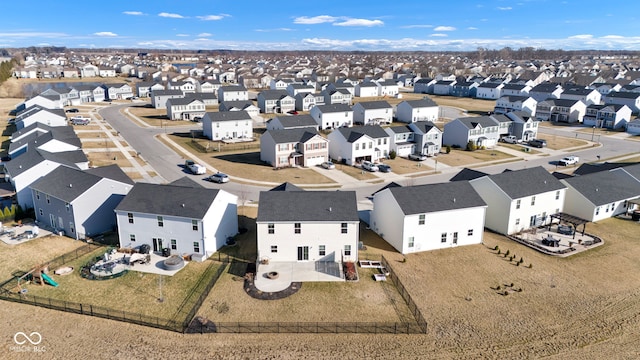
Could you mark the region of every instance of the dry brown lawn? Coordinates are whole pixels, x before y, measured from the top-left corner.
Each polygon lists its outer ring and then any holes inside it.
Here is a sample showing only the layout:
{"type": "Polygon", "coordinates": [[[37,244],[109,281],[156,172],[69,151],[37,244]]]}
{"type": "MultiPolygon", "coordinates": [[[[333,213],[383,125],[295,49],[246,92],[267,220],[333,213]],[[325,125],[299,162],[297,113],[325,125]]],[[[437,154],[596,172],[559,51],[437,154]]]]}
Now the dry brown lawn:
{"type": "Polygon", "coordinates": [[[409,174],[434,170],[430,167],[425,165],[420,162],[412,161],[402,157],[397,157],[393,160],[389,159],[385,160],[384,163],[392,167],[392,172],[398,174],[409,174]]]}
{"type": "Polygon", "coordinates": [[[118,152],[119,154],[119,150],[115,147],[115,143],[111,141],[104,139],[98,139],[100,140],[92,139],[83,139],[82,141],[81,139],[83,149],[95,149],[97,148],[104,149],[106,148],[113,152],[118,152]]]}
{"type": "Polygon", "coordinates": [[[123,168],[132,166],[131,162],[124,157],[120,151],[114,150],[115,151],[103,152],[87,152],[87,158],[89,159],[91,166],[96,166],[96,167],[109,165],[116,164],[123,168]]]}
{"type": "Polygon", "coordinates": [[[459,149],[452,149],[449,154],[442,154],[438,156],[438,161],[450,166],[464,166],[491,161],[498,161],[502,160],[511,161],[515,161],[520,159],[509,154],[493,149],[471,151],[467,151],[459,149]]]}
{"type": "Polygon", "coordinates": [[[336,170],[341,171],[350,176],[358,180],[368,180],[375,179],[378,177],[372,173],[368,171],[358,167],[340,164],[336,166],[336,170]]]}
{"type": "Polygon", "coordinates": [[[449,96],[431,95],[427,95],[435,102],[441,106],[448,106],[461,108],[466,110],[470,112],[485,113],[494,110],[496,100],[487,100],[471,98],[465,98],[449,96]]]}
{"type": "Polygon", "coordinates": [[[506,147],[515,150],[524,152],[527,151],[523,149],[528,149],[528,153],[533,155],[534,154],[540,154],[541,152],[531,147],[525,146],[519,144],[499,143],[498,147],[499,146],[506,147]]]}
{"type": "Polygon", "coordinates": [[[547,140],[547,147],[551,149],[558,150],[577,147],[582,146],[587,146],[588,144],[586,141],[575,138],[560,136],[553,134],[546,134],[538,133],[538,138],[547,140]]]}
{"type": "MultiPolygon", "coordinates": [[[[299,168],[287,168],[276,170],[272,167],[264,163],[260,159],[259,152],[241,152],[209,153],[200,153],[198,149],[190,146],[191,138],[179,136],[171,134],[169,138],[188,151],[194,153],[203,161],[219,170],[232,176],[260,181],[276,183],[291,182],[298,184],[331,184],[336,182],[311,169],[299,168]]],[[[178,149],[177,153],[182,153],[178,149]]]]}

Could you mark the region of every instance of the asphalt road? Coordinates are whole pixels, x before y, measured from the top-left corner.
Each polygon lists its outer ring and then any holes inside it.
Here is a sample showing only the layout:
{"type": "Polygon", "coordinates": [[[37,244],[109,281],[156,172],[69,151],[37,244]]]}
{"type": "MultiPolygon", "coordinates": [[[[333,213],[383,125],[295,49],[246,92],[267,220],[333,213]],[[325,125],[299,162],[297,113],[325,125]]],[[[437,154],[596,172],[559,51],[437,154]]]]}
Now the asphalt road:
{"type": "MultiPolygon", "coordinates": [[[[168,130],[148,127],[141,127],[120,113],[120,109],[131,105],[112,105],[99,110],[99,114],[145,159],[165,181],[171,182],[184,176],[188,176],[200,182],[206,188],[221,188],[237,195],[241,201],[257,201],[259,197],[259,192],[269,188],[235,183],[217,184],[203,181],[203,176],[194,176],[184,170],[181,166],[185,159],[155,139],[156,135],[168,130]]],[[[599,137],[595,134],[594,139],[603,145],[571,153],[578,155],[581,163],[597,161],[597,155],[603,160],[636,152],[640,154],[640,143],[613,137],[599,137]]],[[[542,166],[550,170],[556,168],[555,162],[565,154],[559,154],[524,161],[512,162],[484,167],[480,170],[490,174],[500,173],[506,169],[514,170],[537,166],[542,166]]],[[[415,185],[447,182],[456,172],[447,171],[441,174],[410,179],[410,183],[415,185]]],[[[347,190],[355,190],[359,201],[362,201],[385,184],[378,184],[374,185],[362,184],[364,186],[347,190]]],[[[546,134],[562,136],[575,136],[574,129],[566,127],[541,127],[540,131],[546,134]]],[[[197,127],[172,127],[167,131],[174,132],[187,131],[197,127]]],[[[460,116],[460,111],[454,108],[450,108],[444,111],[450,115],[460,116]]],[[[585,140],[591,140],[592,133],[577,133],[579,138],[585,140]]]]}

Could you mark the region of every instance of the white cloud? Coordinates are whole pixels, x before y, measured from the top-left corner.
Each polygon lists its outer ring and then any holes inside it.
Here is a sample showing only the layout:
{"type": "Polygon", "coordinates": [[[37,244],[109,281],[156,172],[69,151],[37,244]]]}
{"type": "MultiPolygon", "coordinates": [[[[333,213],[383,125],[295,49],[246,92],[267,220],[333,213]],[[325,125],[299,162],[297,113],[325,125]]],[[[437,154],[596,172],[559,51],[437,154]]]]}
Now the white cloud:
{"type": "Polygon", "coordinates": [[[467,30],[478,30],[478,28],[474,27],[468,27],[467,30]]]}
{"type": "Polygon", "coordinates": [[[201,33],[196,36],[202,38],[207,37],[211,37],[212,35],[213,34],[209,33],[203,32],[205,33],[201,33]]]}
{"type": "Polygon", "coordinates": [[[615,35],[608,35],[600,37],[602,39],[624,39],[624,37],[623,36],[615,35]]]}
{"type": "Polygon", "coordinates": [[[273,29],[256,29],[253,31],[260,32],[283,32],[294,31],[293,29],[289,28],[277,28],[273,29]]]}
{"type": "Polygon", "coordinates": [[[347,19],[347,20],[340,22],[336,22],[332,24],[335,26],[361,26],[368,27],[379,26],[383,26],[384,22],[380,20],[357,19],[356,19],[347,19]]]}
{"type": "Polygon", "coordinates": [[[294,21],[295,24],[314,24],[329,23],[334,22],[338,20],[338,18],[332,16],[326,15],[319,15],[321,16],[309,17],[304,16],[295,18],[294,21]]]}
{"type": "Polygon", "coordinates": [[[142,12],[138,11],[124,11],[123,14],[127,15],[138,16],[147,15],[142,12]]]}
{"type": "Polygon", "coordinates": [[[203,21],[215,21],[220,20],[226,17],[227,17],[231,16],[227,14],[220,14],[218,15],[213,15],[197,16],[197,18],[203,21]]]}
{"type": "Polygon", "coordinates": [[[449,34],[439,33],[435,33],[430,35],[432,37],[447,37],[448,35],[449,34]]]}
{"type": "Polygon", "coordinates": [[[118,35],[112,32],[95,32],[97,33],[93,33],[93,35],[101,37],[117,37],[118,35]]]}
{"type": "Polygon", "coordinates": [[[434,28],[434,31],[455,31],[456,29],[455,27],[451,26],[438,26],[434,28]]]}
{"type": "Polygon", "coordinates": [[[163,12],[162,12],[158,14],[159,17],[174,18],[185,18],[185,17],[179,14],[163,12]]]}
{"type": "Polygon", "coordinates": [[[507,7],[499,7],[496,9],[503,11],[513,10],[511,9],[513,8],[509,6],[507,7]]]}
{"type": "Polygon", "coordinates": [[[55,38],[68,37],[68,34],[63,33],[47,32],[7,32],[3,33],[0,33],[0,38],[28,38],[32,37],[55,38]]]}
{"type": "Polygon", "coordinates": [[[176,34],[177,37],[188,37],[191,35],[187,34],[176,34]]]}
{"type": "Polygon", "coordinates": [[[592,39],[593,37],[593,35],[589,34],[580,34],[578,35],[570,36],[569,39],[582,39],[580,40],[592,39]]]}

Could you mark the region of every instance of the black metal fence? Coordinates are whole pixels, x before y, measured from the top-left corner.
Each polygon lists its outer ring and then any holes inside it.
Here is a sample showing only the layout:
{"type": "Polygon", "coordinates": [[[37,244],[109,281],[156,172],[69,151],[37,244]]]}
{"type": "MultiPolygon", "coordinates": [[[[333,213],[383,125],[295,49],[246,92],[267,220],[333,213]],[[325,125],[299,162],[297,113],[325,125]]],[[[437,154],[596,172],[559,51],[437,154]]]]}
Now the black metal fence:
{"type": "Polygon", "coordinates": [[[404,286],[385,257],[381,255],[381,260],[382,264],[387,270],[389,273],[388,279],[389,277],[407,304],[410,311],[413,315],[415,319],[417,324],[420,328],[423,331],[421,332],[426,334],[428,330],[427,323],[419,308],[412,298],[409,293],[404,286]]]}
{"type": "Polygon", "coordinates": [[[186,331],[188,333],[317,333],[321,334],[336,333],[391,334],[424,334],[423,329],[418,324],[412,323],[388,322],[213,322],[202,318],[196,317],[186,331]]]}

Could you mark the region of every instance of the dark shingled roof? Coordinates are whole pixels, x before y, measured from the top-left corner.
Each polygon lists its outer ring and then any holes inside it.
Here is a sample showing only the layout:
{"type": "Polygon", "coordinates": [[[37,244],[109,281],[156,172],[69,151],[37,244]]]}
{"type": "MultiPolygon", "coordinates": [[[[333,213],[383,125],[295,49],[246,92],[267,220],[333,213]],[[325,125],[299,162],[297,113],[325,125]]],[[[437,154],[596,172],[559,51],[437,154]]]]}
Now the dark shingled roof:
{"type": "Polygon", "coordinates": [[[353,111],[349,105],[343,104],[326,104],[324,105],[317,105],[315,108],[319,110],[321,113],[325,113],[345,112],[351,112],[353,111]]]}
{"type": "Polygon", "coordinates": [[[516,199],[562,189],[567,187],[541,166],[519,170],[509,171],[494,175],[490,175],[489,178],[512,199],[516,199]]]}
{"type": "Polygon", "coordinates": [[[270,191],[304,191],[304,189],[302,189],[291,183],[287,182],[285,182],[269,190],[270,191]]]}
{"type": "Polygon", "coordinates": [[[585,175],[593,173],[602,171],[606,171],[622,167],[625,167],[638,164],[637,162],[628,163],[620,162],[611,163],[609,162],[602,163],[597,163],[593,164],[585,163],[581,164],[578,168],[574,170],[573,175],[585,175]]]}
{"type": "Polygon", "coordinates": [[[381,126],[377,125],[367,125],[365,126],[354,127],[348,128],[343,127],[337,129],[342,135],[349,143],[356,141],[364,135],[366,135],[372,138],[384,138],[389,136],[381,126]]]}
{"type": "Polygon", "coordinates": [[[120,181],[112,178],[114,177],[119,178],[126,177],[124,183],[133,185],[133,181],[128,178],[117,165],[112,165],[100,170],[92,169],[93,171],[88,170],[84,171],[64,166],[60,166],[30,185],[33,189],[69,203],[85,192],[104,178],[120,181]],[[98,175],[99,173],[110,174],[112,177],[105,177],[98,175]]]}
{"type": "Polygon", "coordinates": [[[143,183],[136,183],[131,190],[114,210],[120,211],[162,215],[196,219],[202,219],[213,203],[220,190],[214,189],[180,186],[143,183]]]}
{"type": "Polygon", "coordinates": [[[45,160],[49,160],[60,164],[74,168],[77,168],[76,163],[89,161],[81,150],[57,153],[49,153],[45,151],[34,148],[28,150],[17,158],[9,162],[3,163],[8,173],[14,178],[29,169],[45,160]]]}
{"type": "Polygon", "coordinates": [[[403,187],[394,187],[389,189],[405,215],[452,210],[474,207],[487,206],[483,200],[468,182],[462,181],[454,182],[403,187]]]}
{"type": "Polygon", "coordinates": [[[365,109],[388,109],[392,108],[390,104],[386,101],[365,101],[357,103],[365,109]]]}
{"type": "Polygon", "coordinates": [[[129,178],[129,176],[116,164],[109,165],[100,167],[92,168],[85,170],[85,172],[91,174],[102,177],[107,178],[124,183],[133,185],[135,182],[129,178]]]}
{"type": "Polygon", "coordinates": [[[640,196],[640,181],[621,168],[610,170],[564,179],[565,182],[574,188],[596,206],[599,206],[622,200],[640,196]]]}
{"type": "Polygon", "coordinates": [[[260,193],[257,222],[304,221],[333,222],[343,221],[348,222],[359,221],[357,208],[356,193],[353,191],[264,191],[260,193]]]}
{"type": "Polygon", "coordinates": [[[483,128],[491,127],[495,127],[499,126],[499,122],[492,117],[488,116],[481,116],[477,117],[463,117],[455,119],[463,123],[469,129],[475,129],[479,124],[483,128]]]}
{"type": "Polygon", "coordinates": [[[414,126],[423,133],[425,133],[429,132],[432,128],[437,127],[433,122],[429,121],[418,121],[411,124],[414,126]]]}
{"type": "Polygon", "coordinates": [[[207,112],[205,116],[209,117],[212,122],[230,121],[245,120],[251,120],[251,117],[246,110],[240,110],[238,111],[213,112],[207,112]]]}
{"type": "Polygon", "coordinates": [[[422,98],[424,99],[418,100],[410,100],[404,101],[413,108],[432,107],[436,107],[439,105],[436,103],[431,99],[427,97],[422,98]]]}
{"type": "Polygon", "coordinates": [[[186,176],[184,176],[180,178],[173,181],[173,182],[169,183],[169,185],[195,188],[203,188],[205,187],[201,185],[191,178],[186,176]]]}
{"type": "Polygon", "coordinates": [[[452,177],[449,181],[466,181],[475,179],[481,177],[486,176],[489,174],[483,172],[467,168],[463,168],[462,170],[452,177]]]}
{"type": "Polygon", "coordinates": [[[294,129],[273,130],[269,130],[264,134],[268,133],[273,139],[276,144],[290,143],[295,142],[299,142],[303,143],[318,135],[317,131],[313,128],[292,128],[294,129]]]}
{"type": "Polygon", "coordinates": [[[297,127],[316,127],[318,126],[314,118],[307,114],[302,115],[288,116],[280,116],[276,117],[279,121],[282,126],[286,128],[297,127]]]}

